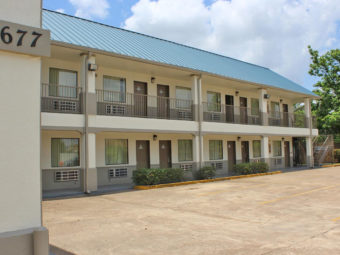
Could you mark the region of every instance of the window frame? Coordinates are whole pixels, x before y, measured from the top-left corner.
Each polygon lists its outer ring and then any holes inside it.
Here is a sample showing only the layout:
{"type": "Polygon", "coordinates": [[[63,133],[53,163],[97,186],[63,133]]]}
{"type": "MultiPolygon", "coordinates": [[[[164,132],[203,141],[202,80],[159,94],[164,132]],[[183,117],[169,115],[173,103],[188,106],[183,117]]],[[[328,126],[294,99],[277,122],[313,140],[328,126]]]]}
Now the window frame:
{"type": "Polygon", "coordinates": [[[193,140],[191,139],[179,139],[177,140],[178,146],[178,162],[192,162],[193,160],[193,140]],[[180,149],[180,141],[191,141],[191,159],[189,160],[180,160],[180,153],[179,155],[180,149]]]}
{"type": "Polygon", "coordinates": [[[192,103],[192,89],[187,87],[181,86],[176,86],[175,89],[176,106],[176,109],[191,109],[192,103]],[[190,91],[191,99],[187,100],[190,101],[190,105],[187,107],[181,106],[183,107],[179,106],[178,105],[177,100],[184,101],[184,99],[178,99],[177,96],[177,89],[181,89],[188,90],[190,91]]]}
{"type": "Polygon", "coordinates": [[[273,157],[282,157],[282,141],[278,140],[274,140],[273,142],[272,140],[273,148],[273,157]],[[280,143],[280,155],[275,155],[275,143],[280,143]]]}
{"type": "Polygon", "coordinates": [[[209,160],[214,161],[223,160],[223,140],[209,140],[209,160]],[[210,144],[212,142],[220,142],[221,144],[221,158],[216,158],[212,159],[211,157],[211,153],[210,148],[211,147],[210,144]]]}
{"type": "Polygon", "coordinates": [[[80,160],[81,162],[80,155],[80,138],[76,138],[62,137],[52,137],[51,140],[51,158],[50,163],[52,168],[79,168],[80,166],[80,160]],[[55,139],[59,139],[57,140],[66,139],[73,139],[78,140],[78,165],[74,166],[53,166],[53,162],[52,158],[53,156],[52,147],[53,145],[52,140],[55,139]]]}
{"type": "Polygon", "coordinates": [[[103,75],[102,83],[103,85],[103,100],[104,102],[121,103],[126,103],[126,96],[127,92],[126,85],[126,78],[113,76],[107,75],[103,75]],[[106,79],[117,80],[121,81],[124,80],[124,93],[118,91],[112,90],[108,90],[104,88],[104,80],[106,79]],[[105,93],[107,92],[111,92],[120,93],[119,100],[106,100],[105,97],[105,93]],[[122,97],[123,100],[121,100],[121,95],[122,97]]]}
{"type": "Polygon", "coordinates": [[[115,166],[128,165],[129,163],[129,140],[127,139],[121,139],[111,138],[108,138],[104,139],[104,157],[105,165],[108,166],[115,166]],[[114,164],[109,164],[107,163],[106,154],[107,150],[106,143],[107,140],[122,140],[126,141],[126,149],[127,153],[126,158],[126,163],[114,164]]]}
{"type": "Polygon", "coordinates": [[[207,110],[210,112],[221,112],[222,108],[221,103],[221,93],[219,92],[207,91],[207,110]],[[213,110],[208,109],[210,108],[209,105],[210,104],[212,103],[209,103],[209,99],[208,95],[210,94],[216,94],[218,95],[217,99],[218,97],[218,102],[214,104],[216,104],[216,108],[213,110]]]}
{"type": "Polygon", "coordinates": [[[76,76],[75,85],[74,89],[76,90],[75,97],[69,96],[69,98],[78,98],[78,93],[77,93],[79,88],[78,83],[78,71],[73,70],[69,69],[65,69],[54,67],[49,67],[49,74],[48,79],[49,91],[48,93],[49,97],[66,97],[58,94],[62,94],[63,93],[59,93],[58,87],[64,87],[73,88],[72,86],[60,84],[59,79],[59,71],[74,73],[76,76]],[[51,83],[50,78],[51,80],[51,70],[55,70],[58,71],[58,84],[51,83]],[[58,95],[51,95],[50,89],[51,85],[52,87],[56,87],[57,90],[56,94],[58,95]]]}
{"type": "Polygon", "coordinates": [[[261,140],[253,140],[252,143],[253,154],[253,158],[261,158],[262,157],[261,146],[261,140]],[[255,142],[259,142],[260,143],[260,147],[259,156],[255,155],[254,150],[255,146],[254,145],[255,142]]]}

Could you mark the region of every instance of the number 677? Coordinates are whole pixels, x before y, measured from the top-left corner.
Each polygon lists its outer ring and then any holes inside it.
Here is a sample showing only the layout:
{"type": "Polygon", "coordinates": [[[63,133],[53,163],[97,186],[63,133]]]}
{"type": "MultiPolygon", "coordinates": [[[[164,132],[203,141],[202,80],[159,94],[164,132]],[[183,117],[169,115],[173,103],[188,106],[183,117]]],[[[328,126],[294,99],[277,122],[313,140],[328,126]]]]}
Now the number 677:
{"type": "MultiPolygon", "coordinates": [[[[12,43],[13,39],[12,35],[7,31],[11,28],[8,26],[6,26],[1,29],[0,36],[3,43],[8,44],[12,43]]],[[[27,31],[22,30],[18,29],[16,33],[21,34],[17,42],[17,46],[21,46],[25,35],[27,34],[27,31]]],[[[36,47],[36,44],[38,40],[42,35],[43,34],[34,31],[33,30],[32,35],[36,37],[32,40],[30,47],[36,47]]]]}

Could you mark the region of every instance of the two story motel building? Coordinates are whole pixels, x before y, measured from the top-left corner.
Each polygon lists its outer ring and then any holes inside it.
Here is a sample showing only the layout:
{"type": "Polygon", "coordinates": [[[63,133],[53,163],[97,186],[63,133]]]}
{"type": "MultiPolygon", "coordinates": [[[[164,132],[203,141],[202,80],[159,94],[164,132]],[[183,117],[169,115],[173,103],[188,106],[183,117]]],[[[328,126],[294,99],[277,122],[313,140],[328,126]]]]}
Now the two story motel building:
{"type": "Polygon", "coordinates": [[[317,97],[308,90],[267,68],[168,41],[47,10],[42,10],[42,27],[51,32],[51,57],[43,57],[41,73],[41,156],[42,187],[44,196],[77,192],[89,192],[120,188],[132,184],[132,171],[140,168],[157,167],[165,168],[176,167],[184,169],[186,178],[190,179],[194,170],[206,165],[213,165],[217,170],[217,176],[230,175],[234,164],[242,162],[265,161],[274,169],[290,168],[302,164],[312,166],[312,137],[318,135],[318,130],[313,128],[314,124],[310,111],[310,102],[317,97]],[[305,112],[302,116],[294,113],[294,103],[305,103],[305,112]]]}

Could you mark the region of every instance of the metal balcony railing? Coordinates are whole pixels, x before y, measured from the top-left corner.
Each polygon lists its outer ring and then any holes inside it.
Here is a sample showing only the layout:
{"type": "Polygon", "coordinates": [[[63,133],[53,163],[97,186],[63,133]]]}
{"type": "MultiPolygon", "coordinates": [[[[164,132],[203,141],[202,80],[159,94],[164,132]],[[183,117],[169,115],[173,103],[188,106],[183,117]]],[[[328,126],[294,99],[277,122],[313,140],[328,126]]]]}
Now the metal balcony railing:
{"type": "Polygon", "coordinates": [[[184,100],[165,97],[153,96],[128,93],[124,93],[102,90],[96,90],[97,98],[97,114],[100,115],[123,116],[128,117],[155,118],[160,119],[183,120],[194,120],[194,108],[192,100],[184,100]]]}
{"type": "Polygon", "coordinates": [[[245,107],[238,107],[230,105],[214,104],[203,102],[203,120],[210,122],[216,122],[231,123],[240,124],[257,125],[261,125],[262,121],[262,118],[259,111],[256,111],[253,109],[245,107]]]}
{"type": "Polygon", "coordinates": [[[49,84],[42,84],[41,89],[41,111],[44,112],[68,113],[81,113],[81,102],[80,98],[81,88],[77,87],[59,85],[49,84]]]}

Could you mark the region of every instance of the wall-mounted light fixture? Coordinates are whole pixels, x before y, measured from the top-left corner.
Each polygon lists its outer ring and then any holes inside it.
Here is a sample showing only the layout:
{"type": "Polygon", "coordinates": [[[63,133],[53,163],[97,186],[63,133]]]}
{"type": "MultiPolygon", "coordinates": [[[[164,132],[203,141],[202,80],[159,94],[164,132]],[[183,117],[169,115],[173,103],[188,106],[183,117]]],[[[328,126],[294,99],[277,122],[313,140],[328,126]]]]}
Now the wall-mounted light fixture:
{"type": "Polygon", "coordinates": [[[235,95],[238,96],[239,95],[239,91],[235,91],[235,95]]]}
{"type": "Polygon", "coordinates": [[[284,102],[283,101],[283,99],[280,99],[280,103],[284,102]]]}
{"type": "Polygon", "coordinates": [[[151,77],[151,83],[154,83],[156,79],[155,77],[151,77]]]}
{"type": "Polygon", "coordinates": [[[237,141],[240,141],[241,139],[241,137],[239,135],[237,138],[237,141]]]}
{"type": "Polygon", "coordinates": [[[284,139],[286,138],[282,137],[282,141],[286,140],[284,139]]]}
{"type": "Polygon", "coordinates": [[[97,71],[98,67],[96,64],[90,63],[88,65],[88,70],[91,71],[97,71]]]}
{"type": "Polygon", "coordinates": [[[156,141],[158,137],[155,133],[153,136],[153,140],[156,141]]]}
{"type": "Polygon", "coordinates": [[[270,95],[268,94],[264,94],[264,99],[269,99],[270,97],[270,95]]]}

